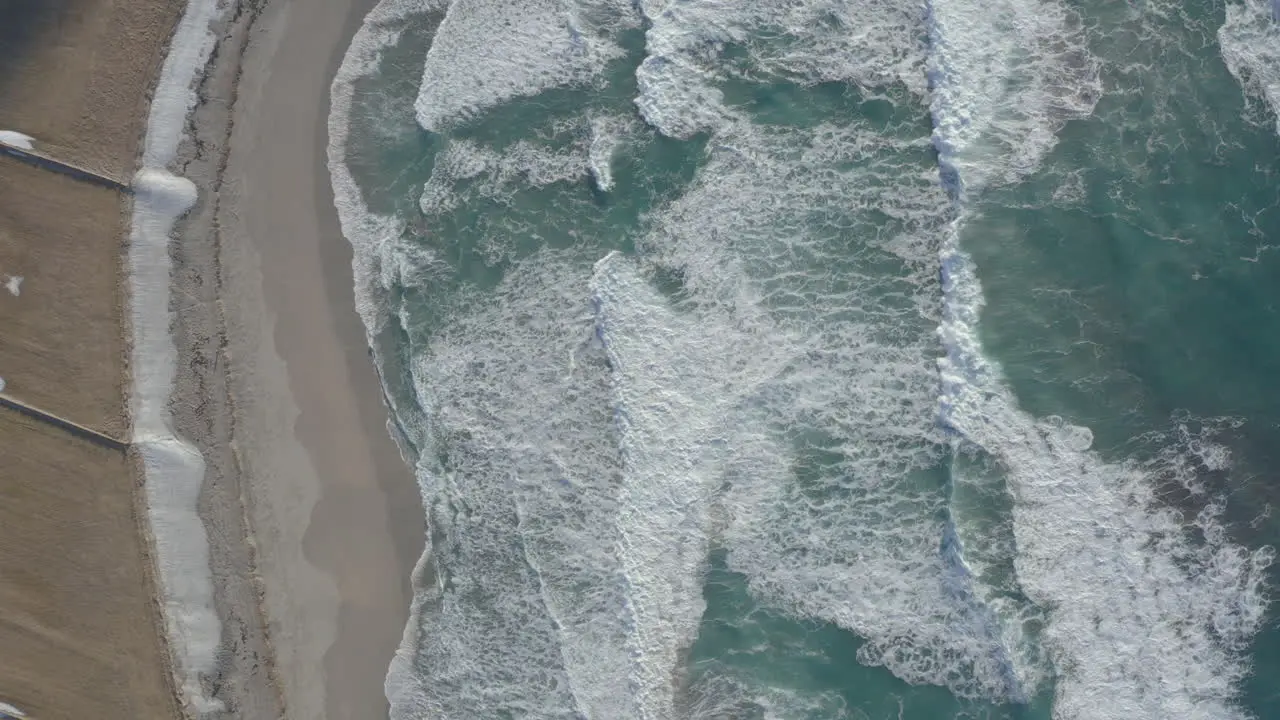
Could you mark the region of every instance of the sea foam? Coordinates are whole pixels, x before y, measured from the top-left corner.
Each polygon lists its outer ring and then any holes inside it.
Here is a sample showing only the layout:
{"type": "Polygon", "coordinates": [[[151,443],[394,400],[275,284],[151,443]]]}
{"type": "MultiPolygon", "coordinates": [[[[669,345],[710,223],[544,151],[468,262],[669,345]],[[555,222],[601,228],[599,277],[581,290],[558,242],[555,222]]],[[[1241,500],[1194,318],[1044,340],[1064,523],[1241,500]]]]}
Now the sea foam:
{"type": "Polygon", "coordinates": [[[962,435],[961,449],[970,443],[1001,463],[1012,498],[1018,581],[1026,595],[1049,612],[1044,639],[1057,672],[1055,718],[1241,718],[1247,715],[1233,704],[1248,666],[1243,653],[1264,617],[1263,573],[1272,556],[1268,550],[1250,552],[1228,541],[1212,506],[1190,522],[1207,540],[1197,544],[1182,515],[1156,500],[1155,483],[1170,476],[1190,484],[1196,467],[1173,446],[1153,462],[1106,462],[1090,450],[1091,432],[1054,418],[1038,420],[1021,411],[1005,386],[999,367],[983,356],[976,329],[983,298],[970,260],[951,241],[942,251],[947,312],[940,331],[949,354],[939,364],[943,379],[942,413],[945,421],[962,435]]]}
{"type": "Polygon", "coordinates": [[[431,176],[424,185],[419,206],[425,216],[432,218],[457,209],[465,198],[480,198],[499,199],[512,193],[520,186],[540,187],[582,179],[591,171],[586,141],[562,150],[553,150],[541,144],[520,140],[500,152],[466,140],[453,140],[438,154],[431,176]],[[454,187],[461,181],[469,181],[469,192],[461,193],[454,187]]]}
{"type": "MultiPolygon", "coordinates": [[[[720,393],[749,400],[726,410],[735,431],[720,439],[731,448],[721,505],[730,567],[746,575],[755,596],[788,612],[833,622],[868,639],[859,654],[864,663],[884,665],[906,680],[945,685],[961,695],[1018,700],[1027,697],[1042,674],[1024,640],[985,607],[971,577],[938,552],[948,528],[940,521],[947,500],[926,477],[940,459],[941,438],[934,429],[936,253],[949,210],[931,170],[927,145],[907,127],[882,129],[824,124],[807,133],[754,125],[721,89],[762,72],[775,83],[841,81],[857,85],[869,98],[883,94],[887,85],[922,93],[925,15],[887,3],[817,3],[780,6],[691,3],[646,6],[651,20],[646,59],[638,70],[640,114],[661,132],[678,138],[709,130],[713,136],[710,160],[691,189],[664,211],[640,247],[648,261],[679,275],[699,318],[699,334],[744,365],[721,376],[720,393]],[[729,61],[734,48],[748,52],[754,73],[729,61]]],[[[680,425],[696,437],[697,425],[680,425]]]]}
{"type": "Polygon", "coordinates": [[[347,164],[356,83],[375,75],[384,52],[399,41],[407,23],[413,17],[436,11],[444,2],[423,4],[420,0],[382,0],[366,17],[353,39],[331,85],[331,110],[328,118],[329,142],[327,149],[327,162],[335,199],[335,206],[344,235],[353,248],[353,269],[357,309],[364,323],[372,347],[374,338],[386,325],[387,304],[380,302],[378,289],[386,286],[379,282],[385,262],[405,224],[400,218],[372,213],[364,202],[362,194],[347,164]]]}
{"type": "MultiPolygon", "coordinates": [[[[956,434],[957,453],[980,452],[995,460],[1011,496],[1016,576],[1023,593],[1047,612],[1042,637],[1057,675],[1054,715],[1060,718],[1224,718],[1245,716],[1233,703],[1248,666],[1242,654],[1264,616],[1263,569],[1270,560],[1270,551],[1249,552],[1229,542],[1216,518],[1216,504],[1188,521],[1156,499],[1155,483],[1170,476],[1190,485],[1196,465],[1173,445],[1152,461],[1106,461],[1093,451],[1090,431],[1056,418],[1036,419],[1019,409],[998,365],[984,356],[977,328],[984,300],[973,263],[960,247],[966,215],[982,203],[981,190],[991,184],[1016,179],[1035,169],[1056,140],[1056,132],[1066,120],[1088,114],[1096,97],[1095,61],[1084,54],[1069,13],[1041,3],[1008,4],[987,15],[955,0],[936,0],[931,4],[933,55],[930,61],[935,135],[943,176],[953,190],[958,212],[940,250],[945,308],[938,333],[948,353],[939,362],[942,385],[939,416],[956,434]],[[1191,527],[1206,539],[1196,543],[1191,527]]],[[[1207,453],[1220,464],[1222,452],[1207,453]]]]}
{"type": "Polygon", "coordinates": [[[623,473],[616,518],[621,566],[625,576],[631,621],[626,645],[636,665],[631,685],[642,718],[677,718],[674,678],[678,673],[679,655],[692,644],[705,606],[702,594],[713,499],[722,481],[732,429],[725,425],[737,400],[725,376],[734,372],[733,354],[719,344],[723,337],[708,332],[694,317],[674,313],[666,300],[637,274],[630,261],[615,252],[597,263],[591,286],[596,312],[596,330],[609,359],[623,473]]]}
{"type": "MultiPolygon", "coordinates": [[[[940,519],[947,499],[930,475],[942,459],[942,439],[934,427],[937,386],[931,358],[937,356],[935,256],[947,213],[947,199],[932,176],[928,141],[904,128],[901,138],[869,127],[821,125],[812,130],[762,129],[745,124],[722,128],[710,161],[689,191],[665,211],[641,245],[646,261],[679,275],[697,325],[698,342],[716,344],[729,366],[714,372],[728,421],[722,438],[730,457],[722,471],[726,488],[717,501],[730,568],[746,576],[755,598],[793,614],[832,622],[868,639],[859,656],[912,682],[941,684],[964,696],[1017,699],[1025,696],[1038,673],[1021,665],[1023,653],[1004,645],[1004,635],[963,577],[952,572],[938,551],[946,529],[940,519]]],[[[685,442],[707,432],[696,423],[679,423],[685,442]]]]}
{"type": "Polygon", "coordinates": [[[885,0],[811,0],[795,3],[726,3],[706,1],[640,4],[650,26],[646,34],[646,57],[636,72],[639,88],[636,106],[647,123],[670,137],[687,138],[700,131],[712,130],[732,121],[736,112],[725,104],[722,84],[730,78],[787,81],[811,84],[826,82],[846,82],[867,93],[882,92],[887,86],[901,86],[918,96],[924,93],[923,15],[916,5],[885,0]],[[732,50],[746,50],[752,60],[749,67],[728,60],[732,50]]]}
{"type": "Polygon", "coordinates": [[[1280,133],[1280,6],[1261,0],[1245,0],[1226,4],[1226,20],[1217,33],[1223,59],[1232,74],[1242,86],[1248,98],[1254,98],[1267,103],[1280,133]]]}
{"type": "MultiPolygon", "coordinates": [[[[458,316],[412,364],[416,401],[433,416],[429,427],[416,419],[423,410],[396,406],[398,398],[387,396],[423,456],[416,468],[433,531],[417,571],[412,615],[385,685],[395,718],[511,713],[523,717],[638,718],[628,687],[633,665],[626,653],[627,610],[622,573],[614,552],[614,506],[620,478],[616,445],[610,434],[609,374],[599,344],[592,341],[592,316],[586,294],[590,263],[562,257],[549,257],[514,271],[489,303],[478,303],[458,316]],[[433,464],[440,452],[452,457],[449,468],[433,464]],[[539,308],[532,318],[518,308],[539,308]]],[[[410,321],[387,289],[429,283],[441,261],[432,251],[401,239],[403,220],[370,214],[346,164],[355,83],[376,72],[381,53],[398,41],[406,22],[424,14],[415,3],[384,3],[365,22],[334,83],[329,157],[340,219],[354,249],[357,296],[371,341],[389,325],[410,321]]],[[[558,153],[528,142],[497,152],[473,143],[456,142],[443,152],[420,199],[420,209],[435,218],[460,201],[458,184],[470,181],[478,197],[498,197],[510,192],[515,181],[526,177],[551,183],[587,175],[586,152],[558,153]]]]}
{"type": "MultiPolygon", "coordinates": [[[[356,306],[366,330],[367,341],[376,354],[376,338],[387,326],[389,310],[378,279],[383,274],[383,258],[404,226],[403,221],[393,217],[375,215],[368,208],[347,164],[353,110],[357,83],[375,75],[384,52],[400,40],[409,20],[425,13],[420,0],[382,0],[364,19],[352,40],[331,85],[328,124],[327,164],[340,226],[353,251],[352,265],[356,306]]],[[[400,645],[390,663],[384,690],[390,704],[393,718],[405,718],[403,708],[414,703],[421,680],[414,672],[413,660],[418,642],[420,617],[425,594],[418,583],[430,567],[431,541],[427,538],[426,547],[413,572],[414,595],[400,645]]],[[[385,395],[394,413],[401,414],[393,396],[385,395]]]]}
{"type": "Polygon", "coordinates": [[[438,132],[513,98],[533,95],[550,88],[591,82],[608,61],[622,54],[613,36],[619,29],[636,23],[630,4],[617,0],[597,0],[593,2],[561,0],[530,0],[520,3],[518,12],[505,0],[452,0],[428,53],[415,106],[419,123],[429,131],[438,132]]]}
{"type": "Polygon", "coordinates": [[[593,315],[585,294],[591,265],[572,253],[547,251],[517,263],[488,296],[468,301],[414,358],[414,385],[433,429],[418,473],[428,507],[438,579],[427,591],[414,661],[421,685],[402,708],[434,708],[447,716],[473,712],[487,717],[516,712],[524,717],[640,718],[632,692],[635,662],[628,652],[634,595],[618,555],[626,543],[616,522],[626,482],[612,421],[609,365],[593,330],[593,315]]]}
{"type": "Polygon", "coordinates": [[[590,138],[588,152],[588,167],[597,188],[602,192],[610,192],[613,188],[613,157],[632,132],[634,123],[628,117],[613,115],[597,115],[590,119],[590,138]]]}
{"type": "Polygon", "coordinates": [[[1056,1],[1002,0],[993,3],[968,0],[931,0],[927,3],[930,45],[927,67],[931,90],[931,107],[935,123],[934,140],[947,182],[957,184],[953,191],[976,193],[989,184],[1014,181],[1031,173],[1057,141],[1056,132],[1068,120],[1089,115],[1101,95],[1099,61],[1089,52],[1078,15],[1056,1]]]}
{"type": "MultiPolygon", "coordinates": [[[[1058,3],[935,0],[924,7],[884,2],[731,3],[643,0],[636,5],[649,23],[636,103],[643,120],[672,138],[708,132],[707,154],[690,188],[647,218],[636,258],[593,256],[589,242],[520,256],[514,249],[531,229],[513,200],[522,185],[541,191],[586,177],[608,191],[614,130],[592,117],[582,143],[556,149],[523,139],[498,148],[447,138],[417,204],[433,227],[478,201],[502,205],[483,257],[504,270],[495,287],[464,288],[432,307],[441,327],[411,341],[413,379],[420,448],[418,472],[433,528],[410,623],[387,685],[395,718],[511,713],[524,717],[715,717],[740,695],[784,718],[770,703],[805,703],[757,688],[682,687],[682,655],[695,636],[707,546],[722,546],[758,601],[794,615],[834,623],[867,639],[858,656],[914,683],[942,684],[963,696],[1022,702],[1035,695],[1045,674],[1058,673],[1058,717],[1231,717],[1242,644],[1258,626],[1265,552],[1248,553],[1227,541],[1212,509],[1193,520],[1209,542],[1196,544],[1179,517],[1153,500],[1154,477],[1189,473],[1188,454],[1175,446],[1150,463],[1105,460],[1089,449],[1088,430],[1024,414],[975,339],[982,294],[958,235],[986,188],[1024,178],[1041,165],[1066,121],[1090,114],[1102,88],[1076,15],[1058,3]],[[842,82],[868,97],[933,101],[934,135],[911,121],[881,127],[839,116],[802,129],[755,122],[734,86],[760,81],[775,85],[842,82]],[[1013,517],[995,524],[968,514],[965,492],[999,492],[1013,517]],[[1114,708],[1090,703],[1114,693],[1114,708]],[[937,477],[949,468],[951,493],[937,477]]],[[[430,131],[447,130],[492,108],[554,87],[599,82],[598,67],[614,54],[611,21],[583,21],[582,6],[533,2],[522,26],[507,6],[463,1],[452,6],[427,57],[416,120],[430,131]]],[[[355,246],[358,294],[371,337],[389,324],[412,328],[418,312],[388,290],[427,294],[455,261],[440,246],[402,237],[404,220],[370,215],[344,163],[353,83],[370,72],[413,3],[383,3],[361,30],[334,85],[330,159],[344,230],[355,246]]],[[[1225,464],[1223,451],[1206,439],[1196,462],[1225,464]]]]}

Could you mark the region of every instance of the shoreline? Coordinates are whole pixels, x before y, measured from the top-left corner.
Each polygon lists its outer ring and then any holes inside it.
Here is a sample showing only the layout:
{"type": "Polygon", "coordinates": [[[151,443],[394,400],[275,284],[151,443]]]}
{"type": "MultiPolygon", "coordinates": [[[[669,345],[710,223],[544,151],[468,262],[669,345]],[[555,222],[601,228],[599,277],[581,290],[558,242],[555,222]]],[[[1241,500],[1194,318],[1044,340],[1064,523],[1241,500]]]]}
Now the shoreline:
{"type": "Polygon", "coordinates": [[[416,483],[388,430],[389,416],[355,304],[351,248],[340,231],[325,163],[330,82],[372,0],[347,0],[306,8],[295,0],[270,0],[259,8],[239,7],[215,24],[217,47],[197,86],[198,98],[173,170],[197,185],[199,198],[174,235],[169,293],[178,363],[169,405],[176,432],[198,447],[206,465],[197,505],[207,534],[214,606],[222,626],[217,666],[201,678],[204,689],[226,709],[204,717],[333,719],[387,717],[384,681],[404,631],[411,599],[410,576],[424,543],[425,529],[416,483]]]}

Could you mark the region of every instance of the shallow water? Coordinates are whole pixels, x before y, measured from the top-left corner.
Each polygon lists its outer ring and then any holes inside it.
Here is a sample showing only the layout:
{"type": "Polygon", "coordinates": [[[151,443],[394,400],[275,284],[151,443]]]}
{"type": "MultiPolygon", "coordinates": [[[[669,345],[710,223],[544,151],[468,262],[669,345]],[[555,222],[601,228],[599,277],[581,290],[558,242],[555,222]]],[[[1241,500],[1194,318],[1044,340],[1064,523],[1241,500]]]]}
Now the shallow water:
{"type": "Polygon", "coordinates": [[[400,428],[414,452],[431,535],[404,650],[387,680],[394,718],[1280,718],[1280,700],[1264,680],[1280,666],[1280,630],[1266,602],[1277,526],[1269,511],[1280,411],[1267,387],[1280,359],[1273,235],[1280,235],[1274,15],[1264,3],[1099,3],[854,0],[749,5],[696,0],[542,2],[387,0],[365,24],[335,85],[335,186],[345,233],[357,249],[357,296],[400,428]]]}

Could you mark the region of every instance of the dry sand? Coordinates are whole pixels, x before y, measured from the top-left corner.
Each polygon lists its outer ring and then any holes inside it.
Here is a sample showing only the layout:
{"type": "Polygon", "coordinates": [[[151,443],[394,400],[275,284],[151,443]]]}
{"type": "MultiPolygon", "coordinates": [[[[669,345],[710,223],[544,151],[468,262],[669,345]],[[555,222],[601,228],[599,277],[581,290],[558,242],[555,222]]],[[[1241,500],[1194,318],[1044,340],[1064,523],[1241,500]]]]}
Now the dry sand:
{"type": "Polygon", "coordinates": [[[319,4],[294,0],[271,0],[257,13],[244,12],[224,27],[215,65],[201,88],[202,101],[181,171],[201,187],[201,202],[184,224],[174,272],[180,366],[173,407],[179,431],[198,445],[209,464],[201,510],[209,529],[226,655],[218,685],[235,718],[275,718],[279,708],[297,720],[386,718],[383,680],[403,630],[409,604],[409,573],[421,550],[424,530],[416,486],[386,428],[387,415],[354,304],[350,248],[339,232],[324,161],[329,82],[370,2],[339,0],[319,4]],[[256,567],[258,582],[245,583],[246,567],[256,567]],[[266,696],[269,687],[281,692],[275,701],[266,696]],[[261,613],[250,601],[261,592],[261,613]]]}
{"type": "MultiPolygon", "coordinates": [[[[177,712],[169,683],[134,472],[125,453],[87,440],[4,407],[0,412],[0,685],[0,700],[43,720],[96,717],[173,718],[177,712]]],[[[121,278],[126,195],[0,157],[0,373],[11,396],[118,438],[126,432],[121,278]]],[[[148,89],[181,3],[167,0],[12,0],[0,7],[0,128],[34,135],[53,155],[126,177],[136,156],[148,89]]]]}

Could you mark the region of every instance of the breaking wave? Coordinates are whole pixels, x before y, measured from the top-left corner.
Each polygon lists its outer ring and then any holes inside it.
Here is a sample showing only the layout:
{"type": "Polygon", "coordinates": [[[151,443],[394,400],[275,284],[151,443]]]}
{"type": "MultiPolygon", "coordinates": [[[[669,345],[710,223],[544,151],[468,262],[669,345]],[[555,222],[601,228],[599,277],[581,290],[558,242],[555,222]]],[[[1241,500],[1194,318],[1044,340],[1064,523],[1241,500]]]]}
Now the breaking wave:
{"type": "Polygon", "coordinates": [[[1267,105],[1280,133],[1280,4],[1258,0],[1244,0],[1243,2],[1226,4],[1226,20],[1217,33],[1223,59],[1232,74],[1242,86],[1247,98],[1263,102],[1267,105]]]}
{"type": "Polygon", "coordinates": [[[856,633],[858,660],[913,684],[941,685],[967,702],[1028,703],[1051,691],[1055,718],[1244,717],[1235,700],[1265,604],[1261,577],[1271,555],[1232,544],[1219,518],[1222,503],[1206,495],[1194,513],[1164,504],[1156,495],[1169,482],[1193,492],[1202,473],[1223,471],[1229,460],[1210,433],[1144,439],[1148,453],[1117,459],[1094,450],[1089,429],[1025,412],[979,338],[982,288],[965,245],[973,218],[998,210],[990,192],[1036,175],[1069,122],[1090,116],[1103,94],[1100,61],[1079,12],[1052,0],[746,3],[641,1],[634,3],[459,0],[452,3],[385,2],[363,27],[335,83],[330,160],[344,231],[355,247],[358,293],[392,403],[413,446],[430,529],[410,625],[387,686],[394,717],[663,718],[732,716],[746,705],[770,717],[834,716],[830,697],[737,678],[698,681],[689,664],[708,608],[708,559],[719,552],[761,608],[856,633]],[[437,22],[410,112],[427,137],[421,175],[375,215],[349,167],[348,128],[358,82],[381,73],[380,54],[403,39],[398,26],[426,14],[437,22]],[[483,134],[508,108],[523,125],[483,134]],[[769,104],[768,93],[794,99],[802,112],[769,104]],[[630,48],[626,34],[643,32],[644,48],[630,48]]]}

